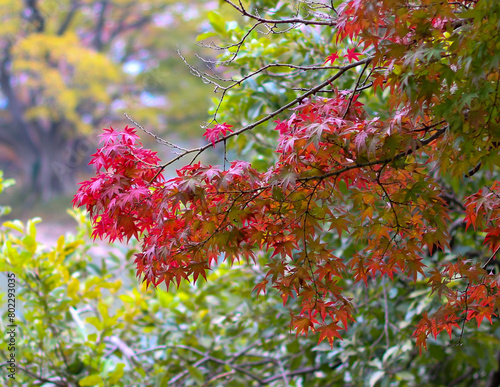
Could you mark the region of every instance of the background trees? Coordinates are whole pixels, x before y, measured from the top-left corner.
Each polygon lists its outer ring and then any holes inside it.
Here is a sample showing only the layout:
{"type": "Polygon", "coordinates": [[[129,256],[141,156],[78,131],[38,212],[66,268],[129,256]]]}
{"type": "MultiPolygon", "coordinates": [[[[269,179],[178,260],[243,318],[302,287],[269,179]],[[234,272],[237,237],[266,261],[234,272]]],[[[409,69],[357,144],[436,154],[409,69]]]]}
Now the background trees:
{"type": "MultiPolygon", "coordinates": [[[[184,46],[182,42],[194,40],[206,7],[198,2],[154,1],[138,2],[124,1],[96,1],[50,0],[22,2],[8,1],[2,3],[0,38],[0,63],[1,121],[0,142],[2,147],[1,166],[13,175],[18,175],[18,183],[26,187],[32,199],[37,197],[46,200],[54,195],[74,191],[75,175],[85,170],[89,152],[96,146],[92,134],[95,129],[126,120],[122,114],[125,110],[144,124],[183,127],[179,132],[189,133],[183,125],[188,122],[195,127],[204,119],[208,101],[203,83],[192,81],[187,69],[174,51],[184,46]],[[191,101],[200,109],[192,110],[179,108],[180,96],[188,90],[191,101]]],[[[191,55],[191,50],[183,54],[191,55]]]]}

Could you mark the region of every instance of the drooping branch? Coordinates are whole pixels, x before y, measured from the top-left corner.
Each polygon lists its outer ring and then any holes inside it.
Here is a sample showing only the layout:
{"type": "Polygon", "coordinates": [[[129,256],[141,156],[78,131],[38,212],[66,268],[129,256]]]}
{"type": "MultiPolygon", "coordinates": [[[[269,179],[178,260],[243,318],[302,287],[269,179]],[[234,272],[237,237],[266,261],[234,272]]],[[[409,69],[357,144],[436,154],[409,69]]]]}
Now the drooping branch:
{"type": "MultiPolygon", "coordinates": [[[[290,295],[302,299],[302,312],[292,316],[292,326],[298,333],[321,332],[320,340],[339,338],[340,320],[347,329],[347,321],[352,318],[348,302],[332,280],[335,273],[344,270],[368,286],[367,278],[404,274],[415,279],[427,276],[422,261],[426,250],[449,248],[450,210],[441,194],[443,187],[428,167],[443,161],[438,148],[452,143],[443,136],[449,130],[451,139],[456,132],[449,115],[431,107],[443,89],[434,86],[424,93],[408,88],[400,74],[415,43],[403,43],[389,34],[385,45],[369,38],[364,41],[371,56],[361,61],[353,47],[346,56],[352,63],[346,66],[300,66],[256,59],[261,67],[237,79],[208,74],[191,65],[191,71],[223,93],[214,116],[215,128],[208,128],[205,135],[212,143],[193,149],[183,149],[171,160],[161,165],[149,155],[147,163],[140,164],[142,150],[126,152],[112,160],[118,167],[87,184],[78,200],[90,208],[99,199],[98,212],[110,206],[119,212],[130,204],[147,217],[154,213],[148,220],[132,218],[125,234],[123,218],[111,213],[104,222],[93,216],[99,229],[95,234],[127,237],[148,230],[143,247],[136,260],[138,273],[155,286],[202,277],[217,255],[231,261],[238,257],[253,258],[257,243],[265,251],[272,250],[271,263],[276,265],[255,289],[265,292],[268,285],[278,289],[285,302],[290,295]],[[302,93],[260,119],[231,132],[231,125],[217,123],[217,113],[229,90],[280,65],[294,77],[301,71],[336,70],[335,74],[321,75],[298,88],[302,93]],[[278,122],[278,161],[264,173],[258,172],[248,163],[234,161],[228,170],[194,163],[197,157],[211,146],[252,130],[298,104],[297,110],[288,121],[278,122]],[[356,98],[359,92],[374,85],[393,93],[391,118],[366,119],[369,113],[356,98]],[[366,246],[353,254],[347,266],[321,241],[329,222],[341,235],[347,233],[366,246]],[[107,201],[122,178],[111,184],[108,178],[123,164],[123,172],[137,179],[137,187],[125,184],[114,202],[107,201]],[[187,155],[193,156],[192,161],[166,182],[157,178],[167,166],[187,155]],[[346,83],[351,90],[337,91],[332,83],[348,70],[362,66],[346,83]],[[335,98],[319,98],[304,101],[315,93],[336,92],[335,98]],[[347,197],[350,215],[339,202],[347,197]],[[401,50],[385,51],[380,47],[399,46],[401,50]],[[378,72],[377,64],[387,69],[385,75],[378,72]],[[321,322],[315,321],[315,314],[323,316],[321,322]],[[164,227],[166,222],[174,224],[175,228],[164,227]],[[414,106],[420,107],[419,115],[415,114],[414,106]],[[414,102],[412,92],[420,96],[414,102]],[[400,100],[396,93],[405,92],[400,100]],[[346,185],[349,193],[342,192],[346,185]]],[[[472,293],[478,288],[472,275],[465,292],[454,292],[444,286],[460,272],[465,279],[473,268],[479,278],[487,278],[483,268],[476,269],[467,262],[459,262],[455,268],[433,272],[430,282],[432,290],[449,298],[441,319],[424,317],[414,334],[420,347],[424,346],[430,333],[460,328],[456,323],[476,318],[479,324],[485,317],[471,307],[482,298],[472,293]],[[465,311],[462,321],[456,311],[465,311]]],[[[313,12],[305,18],[294,17],[277,21],[246,10],[241,2],[225,1],[251,21],[252,26],[238,42],[220,49],[236,49],[228,61],[205,61],[209,64],[232,63],[251,34],[260,25],[270,34],[282,32],[278,25],[290,28],[319,23],[307,17],[314,14],[321,22],[324,16],[313,12]]],[[[366,17],[361,8],[352,8],[352,16],[343,11],[338,20],[354,24],[346,28],[337,24],[340,39],[352,38],[355,30],[362,41],[365,36],[373,37],[369,28],[354,22],[366,17]]],[[[485,201],[480,191],[476,200],[466,206],[470,223],[477,225],[473,203],[480,211],[485,201]]],[[[416,28],[407,37],[424,46],[433,42],[416,28]]],[[[197,353],[201,358],[196,364],[214,363],[227,366],[205,353],[197,353]]],[[[438,39],[444,28],[434,18],[428,21],[438,39]]],[[[496,255],[498,235],[491,233],[488,243],[496,255]]],[[[425,54],[414,63],[415,72],[426,59],[425,54]]],[[[126,128],[121,137],[130,140],[132,129],[126,128]]],[[[383,335],[389,339],[389,325],[387,317],[383,335]]],[[[334,52],[326,60],[333,63],[340,57],[334,52]]],[[[287,372],[281,369],[278,377],[287,382],[287,372]]],[[[437,52],[439,58],[452,58],[447,52],[437,52]]],[[[263,383],[263,376],[249,376],[259,383],[263,383]]],[[[455,160],[464,155],[450,152],[451,159],[455,160]]],[[[103,156],[97,165],[109,165],[103,156]]],[[[121,135],[108,134],[110,141],[121,135]]],[[[379,13],[365,11],[376,18],[379,13]]],[[[217,378],[223,377],[218,366],[217,378]]],[[[457,68],[462,64],[449,62],[457,68]]]]}
{"type": "MultiPolygon", "coordinates": [[[[400,159],[406,157],[411,154],[415,152],[412,148],[407,150],[403,151],[393,157],[379,160],[374,160],[360,163],[356,162],[339,170],[328,173],[321,175],[309,176],[296,179],[298,181],[323,180],[334,176],[338,176],[343,173],[347,172],[353,169],[357,169],[377,165],[381,165],[389,163],[395,160],[400,159]]],[[[437,130],[433,135],[426,139],[421,141],[415,148],[415,150],[420,149],[441,137],[446,131],[448,128],[447,126],[437,130]]]]}

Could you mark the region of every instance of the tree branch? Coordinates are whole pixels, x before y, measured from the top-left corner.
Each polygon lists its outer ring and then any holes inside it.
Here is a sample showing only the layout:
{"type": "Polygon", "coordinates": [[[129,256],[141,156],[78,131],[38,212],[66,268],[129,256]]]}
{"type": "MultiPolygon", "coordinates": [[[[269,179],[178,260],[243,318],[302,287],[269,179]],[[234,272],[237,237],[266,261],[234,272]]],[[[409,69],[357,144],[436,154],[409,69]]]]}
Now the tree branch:
{"type": "Polygon", "coordinates": [[[366,62],[357,80],[356,84],[352,93],[345,111],[343,117],[344,120],[349,111],[351,105],[357,92],[360,85],[361,79],[362,78],[364,73],[371,61],[371,60],[366,62]]]}
{"type": "MultiPolygon", "coordinates": [[[[318,175],[305,177],[301,178],[297,178],[297,181],[307,181],[319,179],[323,179],[339,175],[350,170],[370,166],[384,164],[409,155],[415,152],[413,149],[408,149],[410,150],[401,152],[392,158],[388,158],[380,160],[375,160],[367,162],[361,163],[356,163],[352,165],[347,166],[340,170],[327,173],[323,175],[318,175]]],[[[417,150],[430,143],[440,137],[448,129],[447,125],[445,128],[440,129],[436,131],[436,133],[427,139],[420,142],[414,149],[417,150]]]]}
{"type": "Polygon", "coordinates": [[[46,383],[54,384],[54,385],[62,387],[66,387],[69,385],[66,383],[61,383],[59,380],[51,379],[44,378],[30,371],[24,367],[17,365],[16,366],[16,367],[26,373],[33,378],[41,382],[46,383]]]}
{"type": "Polygon", "coordinates": [[[103,40],[103,34],[106,16],[106,13],[109,2],[109,0],[103,0],[100,2],[101,8],[99,14],[97,23],[95,29],[95,35],[93,41],[93,46],[97,51],[101,51],[104,45],[103,40]]]}
{"type": "Polygon", "coordinates": [[[34,26],[37,33],[43,32],[45,29],[45,20],[40,12],[40,11],[38,7],[37,0],[25,0],[27,6],[31,13],[28,18],[29,20],[34,26]]]}
{"type": "Polygon", "coordinates": [[[250,13],[246,10],[241,2],[239,2],[239,6],[233,2],[229,0],[223,0],[234,8],[241,14],[257,21],[261,23],[269,24],[273,25],[284,24],[294,24],[313,25],[317,25],[336,26],[337,24],[336,20],[332,19],[327,21],[315,20],[309,20],[296,17],[287,19],[267,19],[250,13]]]}
{"type": "MultiPolygon", "coordinates": [[[[312,373],[320,369],[320,367],[309,367],[307,368],[303,368],[293,371],[288,372],[287,371],[286,376],[292,376],[310,373],[312,373]]],[[[276,380],[282,379],[283,375],[281,373],[263,380],[263,384],[268,384],[276,380]]]]}
{"type": "Polygon", "coordinates": [[[71,4],[71,8],[57,32],[57,35],[61,36],[62,35],[66,32],[71,23],[75,16],[78,10],[81,6],[81,4],[79,0],[73,0],[71,4]]]}
{"type": "MultiPolygon", "coordinates": [[[[259,120],[245,126],[238,130],[228,134],[214,142],[215,144],[223,142],[232,137],[237,136],[258,126],[270,120],[279,114],[301,102],[308,97],[316,93],[338,78],[347,71],[358,66],[363,65],[372,60],[372,56],[360,61],[341,67],[338,72],[326,80],[283,106],[259,120]]],[[[190,149],[177,156],[161,166],[159,170],[162,170],[168,166],[189,154],[194,153],[201,153],[212,146],[212,142],[197,148],[190,149]]]]}

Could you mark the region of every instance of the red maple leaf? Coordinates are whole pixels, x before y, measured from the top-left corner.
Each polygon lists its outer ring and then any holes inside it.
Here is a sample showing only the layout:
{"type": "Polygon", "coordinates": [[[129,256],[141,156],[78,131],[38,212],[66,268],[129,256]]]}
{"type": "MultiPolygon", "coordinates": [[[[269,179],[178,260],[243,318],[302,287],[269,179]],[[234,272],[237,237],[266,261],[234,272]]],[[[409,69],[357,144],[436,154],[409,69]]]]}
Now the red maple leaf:
{"type": "Polygon", "coordinates": [[[358,61],[361,54],[362,53],[358,53],[354,52],[355,48],[353,48],[347,50],[347,55],[344,55],[344,57],[347,57],[350,64],[354,59],[354,61],[358,61]]]}
{"type": "Polygon", "coordinates": [[[253,289],[252,291],[256,291],[257,295],[261,294],[259,293],[266,294],[266,287],[268,283],[268,281],[266,280],[262,280],[264,281],[259,282],[253,289]]]}
{"type": "Polygon", "coordinates": [[[313,330],[314,332],[314,324],[319,322],[313,317],[309,318],[300,316],[302,317],[295,317],[292,322],[293,327],[296,331],[296,336],[300,335],[298,334],[304,334],[307,338],[307,336],[309,329],[313,330]]]}
{"type": "Polygon", "coordinates": [[[326,64],[329,62],[330,62],[332,66],[333,64],[339,57],[338,53],[334,53],[332,54],[327,57],[325,62],[323,63],[326,64]]]}
{"type": "Polygon", "coordinates": [[[115,142],[117,137],[119,133],[115,131],[112,127],[108,128],[103,128],[104,133],[103,133],[97,136],[101,138],[98,144],[104,143],[106,146],[115,142]]]}
{"type": "Polygon", "coordinates": [[[213,146],[214,146],[217,141],[222,136],[220,135],[225,136],[227,132],[233,132],[230,128],[233,126],[226,123],[222,123],[224,124],[217,124],[212,128],[207,128],[205,133],[204,136],[208,141],[211,141],[213,146]]]}
{"type": "Polygon", "coordinates": [[[320,343],[326,338],[333,349],[333,342],[335,337],[339,338],[341,341],[342,339],[341,335],[338,332],[338,330],[343,329],[335,323],[333,323],[317,328],[317,331],[321,333],[320,334],[318,345],[320,343]]]}

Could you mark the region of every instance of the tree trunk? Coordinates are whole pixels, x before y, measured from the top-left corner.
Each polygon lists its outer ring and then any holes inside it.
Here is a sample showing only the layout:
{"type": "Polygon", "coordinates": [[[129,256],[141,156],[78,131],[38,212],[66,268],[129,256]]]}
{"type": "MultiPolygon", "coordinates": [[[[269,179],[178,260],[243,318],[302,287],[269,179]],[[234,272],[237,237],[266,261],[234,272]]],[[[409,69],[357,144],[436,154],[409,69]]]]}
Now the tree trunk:
{"type": "Polygon", "coordinates": [[[86,139],[68,139],[64,132],[62,125],[53,123],[50,131],[36,126],[12,129],[14,128],[4,126],[0,136],[0,142],[5,144],[6,149],[10,149],[9,155],[0,155],[0,168],[4,168],[10,177],[14,177],[18,181],[18,185],[24,193],[25,199],[30,203],[39,200],[46,201],[58,195],[74,193],[77,189],[76,176],[79,172],[87,170],[90,152],[97,146],[86,139]]]}

